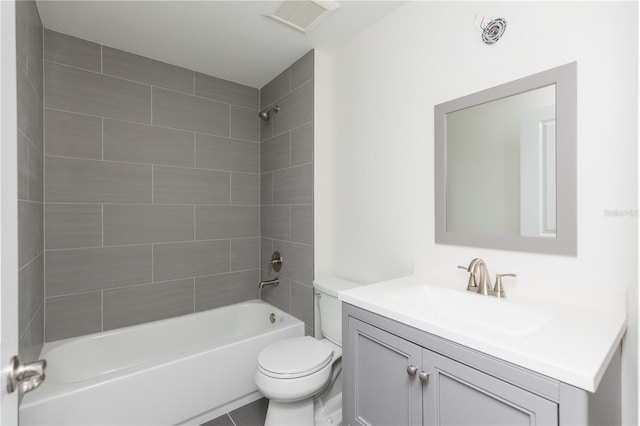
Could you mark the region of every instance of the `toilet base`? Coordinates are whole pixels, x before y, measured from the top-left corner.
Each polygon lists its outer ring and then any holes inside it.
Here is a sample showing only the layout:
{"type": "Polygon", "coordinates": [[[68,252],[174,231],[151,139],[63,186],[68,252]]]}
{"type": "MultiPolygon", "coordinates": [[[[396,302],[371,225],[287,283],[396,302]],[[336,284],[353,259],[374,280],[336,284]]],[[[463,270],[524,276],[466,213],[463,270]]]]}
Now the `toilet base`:
{"type": "Polygon", "coordinates": [[[314,401],[312,397],[294,402],[285,402],[283,403],[270,400],[265,421],[265,426],[314,426],[314,401]]]}

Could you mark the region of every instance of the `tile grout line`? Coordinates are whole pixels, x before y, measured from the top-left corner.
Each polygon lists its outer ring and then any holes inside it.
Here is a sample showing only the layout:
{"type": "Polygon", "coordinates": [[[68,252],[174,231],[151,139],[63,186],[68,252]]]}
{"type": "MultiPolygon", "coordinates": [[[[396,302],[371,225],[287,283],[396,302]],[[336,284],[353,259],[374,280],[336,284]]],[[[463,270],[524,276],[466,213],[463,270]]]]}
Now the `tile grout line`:
{"type": "Polygon", "coordinates": [[[104,289],[102,289],[101,291],[100,289],[101,297],[101,331],[104,331],[104,289]]]}
{"type": "Polygon", "coordinates": [[[233,425],[233,426],[237,426],[237,425],[232,417],[230,413],[226,413],[226,414],[229,418],[231,421],[233,425]]]}
{"type": "Polygon", "coordinates": [[[154,126],[153,125],[154,123],[153,120],[153,86],[150,86],[150,125],[154,126]]]}

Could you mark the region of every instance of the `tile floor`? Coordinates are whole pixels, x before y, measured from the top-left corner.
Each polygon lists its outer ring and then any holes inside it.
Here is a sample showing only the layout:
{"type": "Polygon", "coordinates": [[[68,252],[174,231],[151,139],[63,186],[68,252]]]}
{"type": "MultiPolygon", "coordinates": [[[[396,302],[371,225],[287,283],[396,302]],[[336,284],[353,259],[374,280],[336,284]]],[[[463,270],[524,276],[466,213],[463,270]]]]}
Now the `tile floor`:
{"type": "Polygon", "coordinates": [[[200,426],[263,426],[265,421],[268,404],[268,399],[262,398],[258,400],[241,407],[226,414],[209,421],[200,426]]]}

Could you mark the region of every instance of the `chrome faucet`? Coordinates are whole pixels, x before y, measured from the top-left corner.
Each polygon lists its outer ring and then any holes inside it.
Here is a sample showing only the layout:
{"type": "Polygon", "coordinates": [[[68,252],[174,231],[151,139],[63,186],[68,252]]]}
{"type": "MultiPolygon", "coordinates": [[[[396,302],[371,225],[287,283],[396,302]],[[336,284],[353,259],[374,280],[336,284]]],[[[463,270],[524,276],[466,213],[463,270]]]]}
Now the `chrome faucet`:
{"type": "Polygon", "coordinates": [[[479,258],[475,258],[470,263],[468,267],[458,266],[458,268],[463,269],[470,273],[467,289],[469,291],[476,292],[480,294],[502,298],[507,297],[502,283],[502,277],[516,277],[516,274],[496,274],[496,281],[494,286],[491,285],[491,279],[485,262],[479,258]]]}

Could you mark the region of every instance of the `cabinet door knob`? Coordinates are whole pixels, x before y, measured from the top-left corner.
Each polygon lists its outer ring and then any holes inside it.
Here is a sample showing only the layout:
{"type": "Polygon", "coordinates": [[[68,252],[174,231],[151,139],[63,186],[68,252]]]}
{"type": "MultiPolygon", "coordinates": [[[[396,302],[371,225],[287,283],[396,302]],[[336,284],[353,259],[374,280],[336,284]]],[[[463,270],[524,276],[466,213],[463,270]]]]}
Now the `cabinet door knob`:
{"type": "Polygon", "coordinates": [[[412,376],[416,375],[418,368],[412,365],[409,365],[406,370],[408,374],[412,376]]]}
{"type": "Polygon", "coordinates": [[[421,382],[426,383],[429,381],[429,373],[427,372],[421,371],[418,375],[419,378],[421,382]]]}

